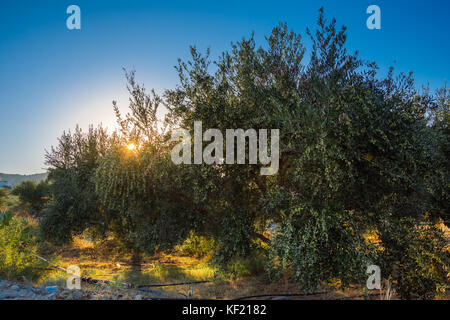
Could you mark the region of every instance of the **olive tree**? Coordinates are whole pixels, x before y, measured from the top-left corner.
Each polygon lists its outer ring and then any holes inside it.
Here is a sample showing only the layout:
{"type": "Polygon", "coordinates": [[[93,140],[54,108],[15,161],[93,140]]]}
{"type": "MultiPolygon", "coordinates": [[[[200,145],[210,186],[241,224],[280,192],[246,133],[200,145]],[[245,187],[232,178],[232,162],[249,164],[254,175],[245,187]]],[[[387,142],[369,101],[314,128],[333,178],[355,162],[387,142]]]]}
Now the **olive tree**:
{"type": "MultiPolygon", "coordinates": [[[[413,230],[428,221],[428,215],[435,209],[437,192],[430,193],[430,177],[434,177],[435,157],[439,142],[429,125],[428,113],[432,104],[427,96],[416,91],[412,74],[394,74],[393,68],[385,78],[378,75],[376,63],[365,61],[346,51],[346,27],[338,30],[334,18],[328,25],[321,9],[316,32],[306,31],[313,45],[308,62],[303,61],[306,50],[300,36],[282,24],[272,30],[264,47],[257,47],[252,36],[232,45],[232,49],[219,57],[212,72],[209,52],[202,56],[195,47],[191,48],[191,59],[178,65],[180,84],[177,88],[166,92],[171,122],[192,131],[194,121],[202,121],[204,127],[222,130],[233,128],[280,129],[280,171],[274,176],[260,176],[258,166],[226,165],[196,165],[192,170],[197,172],[188,185],[197,190],[195,194],[203,195],[200,205],[206,209],[207,222],[204,226],[215,238],[223,262],[234,256],[244,256],[250,250],[252,239],[271,221],[278,226],[272,240],[271,269],[289,271],[305,290],[312,290],[325,283],[339,279],[344,286],[353,281],[364,282],[367,264],[382,263],[386,276],[393,275],[392,261],[386,263],[386,252],[402,250],[387,235],[388,226],[401,226],[407,218],[413,230]],[[375,232],[381,244],[368,242],[366,234],[375,232]]],[[[440,257],[435,268],[425,264],[414,270],[435,285],[443,273],[430,271],[446,268],[440,257]]],[[[423,257],[432,254],[443,255],[440,247],[417,247],[415,252],[423,257]]],[[[440,187],[441,197],[448,197],[448,189],[440,187]]],[[[405,260],[411,261],[414,257],[406,255],[405,260]]],[[[427,233],[429,228],[416,235],[427,233]]]]}
{"type": "Polygon", "coordinates": [[[50,196],[50,187],[48,181],[44,180],[37,183],[33,181],[24,181],[18,185],[12,190],[12,194],[18,196],[20,203],[29,209],[32,214],[37,215],[43,210],[50,196]]]}
{"type": "Polygon", "coordinates": [[[98,165],[98,161],[115,142],[115,135],[109,136],[103,127],[95,128],[91,126],[87,132],[83,132],[78,126],[73,133],[65,131],[59,139],[59,144],[46,153],[46,163],[49,167],[48,179],[51,183],[50,188],[52,199],[42,213],[42,218],[40,222],[40,233],[43,238],[58,244],[69,243],[75,235],[79,235],[87,229],[92,231],[93,235],[104,236],[108,228],[106,221],[95,190],[94,174],[98,165]]]}
{"type": "Polygon", "coordinates": [[[184,189],[187,181],[184,171],[179,169],[172,163],[170,153],[172,144],[164,126],[159,126],[157,114],[160,99],[154,92],[147,94],[144,87],[135,81],[134,72],[129,72],[127,76],[130,99],[129,112],[123,117],[115,103],[114,107],[121,134],[118,143],[108,150],[105,156],[100,159],[95,174],[95,190],[108,221],[109,230],[121,241],[123,245],[131,250],[133,261],[138,264],[140,260],[141,252],[154,253],[156,249],[168,249],[181,242],[186,238],[194,223],[195,205],[192,198],[184,189]]]}

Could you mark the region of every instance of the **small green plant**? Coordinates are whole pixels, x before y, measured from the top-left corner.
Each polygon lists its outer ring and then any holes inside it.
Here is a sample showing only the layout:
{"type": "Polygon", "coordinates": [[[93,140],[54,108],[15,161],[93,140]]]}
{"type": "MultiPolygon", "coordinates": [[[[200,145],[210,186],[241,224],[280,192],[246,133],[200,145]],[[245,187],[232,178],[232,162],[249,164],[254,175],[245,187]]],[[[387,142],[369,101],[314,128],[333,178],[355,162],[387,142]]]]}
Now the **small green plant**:
{"type": "Polygon", "coordinates": [[[194,297],[194,289],[193,287],[189,287],[187,290],[179,291],[178,290],[178,294],[182,295],[183,296],[187,299],[193,299],[194,297]]]}
{"type": "Polygon", "coordinates": [[[122,287],[122,281],[121,281],[119,276],[114,276],[112,280],[110,281],[109,286],[110,286],[112,290],[116,290],[122,287]]]}
{"type": "Polygon", "coordinates": [[[255,253],[245,258],[234,259],[228,266],[227,271],[237,278],[242,277],[249,276],[253,276],[263,274],[265,271],[266,259],[264,255],[257,253],[255,253]]]}
{"type": "Polygon", "coordinates": [[[39,270],[43,269],[42,263],[35,255],[37,251],[37,245],[33,225],[26,219],[16,217],[10,212],[0,214],[0,275],[5,278],[14,280],[24,275],[28,279],[37,279],[40,275],[39,270]]]}
{"type": "Polygon", "coordinates": [[[363,288],[364,300],[371,300],[370,297],[370,296],[368,292],[367,287],[365,287],[363,288]]]}
{"type": "Polygon", "coordinates": [[[196,235],[192,230],[187,238],[180,247],[181,253],[189,256],[198,257],[202,257],[208,255],[212,250],[214,246],[214,240],[211,238],[196,235]]]}

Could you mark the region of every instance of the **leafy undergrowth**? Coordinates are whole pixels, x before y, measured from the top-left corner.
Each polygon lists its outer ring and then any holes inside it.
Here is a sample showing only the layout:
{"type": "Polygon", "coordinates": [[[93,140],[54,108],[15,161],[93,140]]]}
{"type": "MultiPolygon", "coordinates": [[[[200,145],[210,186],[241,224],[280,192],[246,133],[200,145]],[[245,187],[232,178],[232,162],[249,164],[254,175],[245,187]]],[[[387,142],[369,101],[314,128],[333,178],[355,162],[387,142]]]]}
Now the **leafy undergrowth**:
{"type": "MultiPolygon", "coordinates": [[[[46,250],[49,255],[53,252],[52,261],[62,267],[66,268],[73,264],[79,266],[83,276],[110,281],[110,284],[97,285],[82,283],[82,289],[102,291],[123,290],[123,283],[136,285],[153,284],[171,284],[206,280],[212,282],[148,288],[155,291],[153,292],[139,292],[145,296],[153,296],[155,292],[162,293],[165,297],[172,298],[233,299],[248,296],[271,294],[296,294],[301,292],[296,284],[287,277],[274,281],[268,281],[263,274],[257,275],[249,275],[244,272],[232,275],[221,272],[210,264],[210,256],[198,257],[187,256],[180,250],[175,250],[172,254],[160,253],[152,257],[144,257],[141,270],[136,270],[129,262],[131,258],[116,248],[112,240],[96,244],[78,237],[71,245],[56,249],[50,247],[46,250]]],[[[354,285],[344,290],[339,289],[338,281],[331,286],[320,291],[325,291],[329,293],[309,296],[288,297],[291,299],[369,299],[368,295],[363,290],[361,286],[354,285]]],[[[55,285],[66,286],[67,273],[50,267],[37,284],[42,286],[55,285]]],[[[371,294],[370,299],[379,299],[383,296],[378,291],[371,294]]],[[[393,299],[397,299],[394,294],[393,299]]],[[[444,299],[449,297],[439,297],[444,299]]]]}

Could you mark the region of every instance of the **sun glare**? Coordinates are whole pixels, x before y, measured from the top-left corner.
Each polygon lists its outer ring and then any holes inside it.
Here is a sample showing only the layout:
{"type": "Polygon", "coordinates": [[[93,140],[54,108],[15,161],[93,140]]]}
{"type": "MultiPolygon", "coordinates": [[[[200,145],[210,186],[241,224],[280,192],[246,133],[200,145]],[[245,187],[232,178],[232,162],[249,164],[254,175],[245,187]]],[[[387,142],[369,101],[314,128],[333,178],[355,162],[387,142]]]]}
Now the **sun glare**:
{"type": "Polygon", "coordinates": [[[127,148],[128,150],[132,151],[136,149],[136,146],[132,143],[130,144],[128,144],[127,148]]]}

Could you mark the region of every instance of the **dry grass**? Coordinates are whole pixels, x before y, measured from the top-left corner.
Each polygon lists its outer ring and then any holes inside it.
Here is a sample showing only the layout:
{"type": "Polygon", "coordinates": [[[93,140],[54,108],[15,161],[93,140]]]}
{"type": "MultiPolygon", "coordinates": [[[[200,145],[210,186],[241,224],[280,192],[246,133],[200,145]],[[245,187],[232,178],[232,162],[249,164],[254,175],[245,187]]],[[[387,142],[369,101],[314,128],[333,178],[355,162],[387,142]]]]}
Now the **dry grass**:
{"type": "MultiPolygon", "coordinates": [[[[144,257],[141,270],[137,271],[128,263],[130,257],[120,252],[111,240],[95,244],[83,238],[77,238],[71,245],[56,249],[57,258],[54,262],[63,267],[71,265],[78,265],[82,271],[82,275],[97,279],[110,280],[112,284],[107,286],[101,285],[101,290],[119,289],[123,283],[131,283],[135,285],[150,284],[161,284],[211,280],[212,282],[197,284],[150,288],[156,290],[162,290],[173,297],[183,298],[190,295],[195,298],[214,299],[233,299],[246,296],[269,294],[296,294],[302,291],[287,277],[274,281],[268,281],[262,276],[246,276],[233,278],[223,274],[209,264],[210,258],[195,258],[181,255],[176,252],[172,254],[160,253],[152,257],[144,257]]],[[[337,282],[334,289],[327,288],[319,291],[329,291],[325,294],[306,296],[290,297],[290,299],[300,300],[309,299],[315,300],[330,299],[363,299],[367,298],[361,286],[354,285],[344,290],[340,290],[337,282]]],[[[67,274],[56,269],[48,273],[41,283],[46,285],[59,284],[64,285],[67,274]]],[[[370,299],[382,299],[383,292],[372,292],[370,299]]],[[[99,289],[99,285],[92,285],[82,284],[87,290],[99,289]]],[[[448,295],[437,298],[448,299],[448,295]]]]}

